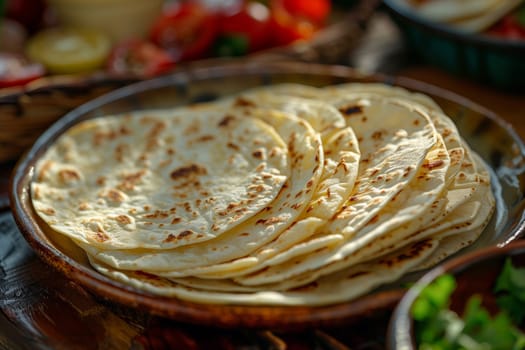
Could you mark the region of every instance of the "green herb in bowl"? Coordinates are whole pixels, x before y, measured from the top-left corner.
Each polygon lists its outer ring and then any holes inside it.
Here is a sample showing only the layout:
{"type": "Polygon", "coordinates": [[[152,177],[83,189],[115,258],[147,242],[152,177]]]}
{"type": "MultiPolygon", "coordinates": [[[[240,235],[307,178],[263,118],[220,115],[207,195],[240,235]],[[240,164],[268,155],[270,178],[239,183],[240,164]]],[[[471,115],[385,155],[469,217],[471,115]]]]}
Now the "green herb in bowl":
{"type": "Polygon", "coordinates": [[[500,311],[493,317],[483,305],[481,295],[474,294],[468,299],[463,316],[459,315],[450,309],[450,301],[452,294],[456,288],[456,281],[454,276],[450,274],[445,274],[439,277],[423,289],[411,307],[411,314],[415,322],[415,336],[419,349],[514,349],[525,349],[525,334],[518,327],[523,325],[525,314],[525,268],[518,268],[512,265],[511,259],[507,258],[503,267],[495,282],[493,289],[500,311]]]}

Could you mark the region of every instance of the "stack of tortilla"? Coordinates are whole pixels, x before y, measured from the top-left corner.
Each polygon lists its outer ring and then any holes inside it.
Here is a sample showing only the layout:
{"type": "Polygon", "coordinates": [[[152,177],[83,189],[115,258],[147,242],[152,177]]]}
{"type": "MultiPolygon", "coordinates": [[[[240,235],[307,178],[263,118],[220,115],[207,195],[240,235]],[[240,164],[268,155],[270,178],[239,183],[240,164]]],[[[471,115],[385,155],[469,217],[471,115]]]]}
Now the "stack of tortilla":
{"type": "Polygon", "coordinates": [[[461,31],[469,33],[480,32],[487,29],[513,10],[521,4],[524,0],[394,0],[395,4],[403,8],[404,7],[422,17],[433,22],[446,24],[461,31]]]}
{"type": "Polygon", "coordinates": [[[198,302],[263,305],[324,305],[351,300],[412,271],[428,268],[478,239],[490,219],[495,205],[486,164],[464,141],[450,118],[429,97],[386,85],[353,83],[322,88],[291,84],[263,87],[208,103],[165,110],[150,110],[97,118],[79,123],[59,137],[37,164],[31,192],[34,209],[52,230],[69,238],[84,250],[93,268],[104,275],[145,292],[198,302]]]}

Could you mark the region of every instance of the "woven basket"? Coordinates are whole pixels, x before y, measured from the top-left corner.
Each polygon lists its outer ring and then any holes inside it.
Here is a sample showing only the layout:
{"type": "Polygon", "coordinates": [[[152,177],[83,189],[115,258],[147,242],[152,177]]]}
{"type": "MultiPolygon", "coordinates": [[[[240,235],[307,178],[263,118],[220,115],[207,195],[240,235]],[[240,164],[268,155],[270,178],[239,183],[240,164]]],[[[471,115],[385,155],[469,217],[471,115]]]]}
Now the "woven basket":
{"type": "MultiPolygon", "coordinates": [[[[111,78],[102,74],[93,76],[45,77],[29,84],[22,88],[0,89],[0,163],[14,160],[30,147],[37,137],[56,120],[71,110],[96,97],[115,89],[140,80],[136,77],[111,78]]],[[[264,61],[295,60],[306,62],[333,63],[346,64],[351,51],[358,43],[365,30],[367,22],[381,1],[375,0],[361,0],[352,9],[338,16],[334,23],[321,31],[309,42],[299,42],[288,46],[267,50],[253,55],[248,59],[264,61]]],[[[212,59],[189,63],[178,67],[179,70],[196,66],[211,65],[217,61],[212,59]]]]}

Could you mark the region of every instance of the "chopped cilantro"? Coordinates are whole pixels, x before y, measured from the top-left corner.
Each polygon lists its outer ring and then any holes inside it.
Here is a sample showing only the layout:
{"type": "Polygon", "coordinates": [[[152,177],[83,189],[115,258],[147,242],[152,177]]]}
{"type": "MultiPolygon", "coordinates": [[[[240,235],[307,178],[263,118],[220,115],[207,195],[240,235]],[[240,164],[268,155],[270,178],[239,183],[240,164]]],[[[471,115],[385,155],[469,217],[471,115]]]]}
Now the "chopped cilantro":
{"type": "Polygon", "coordinates": [[[507,258],[502,271],[498,277],[495,286],[494,291],[497,295],[497,302],[499,307],[503,310],[508,313],[512,320],[518,325],[522,325],[525,319],[525,268],[517,268],[513,266],[510,258],[507,258]]]}
{"type": "Polygon", "coordinates": [[[515,268],[508,258],[496,282],[494,289],[501,312],[492,317],[483,306],[480,295],[474,295],[469,298],[462,316],[450,310],[450,297],[456,286],[454,276],[447,274],[439,277],[434,282],[423,289],[413,305],[411,311],[412,316],[415,321],[415,336],[420,350],[453,350],[457,349],[478,350],[525,350],[525,334],[518,329],[517,325],[521,324],[525,317],[525,268],[515,268]]]}

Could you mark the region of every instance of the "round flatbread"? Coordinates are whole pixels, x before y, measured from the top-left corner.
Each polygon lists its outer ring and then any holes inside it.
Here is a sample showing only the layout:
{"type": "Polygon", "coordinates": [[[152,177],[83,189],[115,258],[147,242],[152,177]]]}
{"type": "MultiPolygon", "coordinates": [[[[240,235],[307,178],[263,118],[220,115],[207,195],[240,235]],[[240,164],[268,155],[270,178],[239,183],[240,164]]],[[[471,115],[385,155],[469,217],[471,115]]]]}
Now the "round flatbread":
{"type": "Polygon", "coordinates": [[[117,269],[131,270],[172,271],[175,267],[180,270],[191,268],[207,266],[243,257],[276,238],[288,227],[293,224],[309,203],[321,177],[324,163],[324,156],[320,135],[314,131],[308,123],[301,119],[276,111],[238,110],[239,116],[248,114],[271,124],[288,144],[289,161],[292,165],[291,174],[274,200],[256,215],[213,240],[208,243],[200,244],[194,244],[169,250],[150,250],[146,251],[120,250],[99,250],[89,245],[79,242],[80,246],[97,259],[117,269]]]}
{"type": "Polygon", "coordinates": [[[53,229],[87,245],[101,249],[167,249],[212,239],[245,221],[259,212],[275,199],[292,172],[287,146],[275,129],[259,118],[235,116],[227,111],[201,112],[165,110],[139,112],[123,115],[89,120],[76,125],[62,135],[38,162],[32,188],[33,204],[37,212],[53,229]]]}
{"type": "MultiPolygon", "coordinates": [[[[396,280],[412,267],[416,265],[430,255],[437,246],[437,241],[427,240],[407,247],[398,252],[374,261],[324,277],[313,283],[304,287],[286,291],[277,291],[266,289],[261,291],[247,292],[233,292],[221,291],[222,287],[217,287],[212,290],[198,288],[196,281],[194,286],[184,285],[153,275],[141,272],[116,270],[95,260],[91,260],[92,266],[101,273],[115,280],[152,294],[173,297],[194,302],[213,304],[262,305],[285,305],[289,306],[302,305],[319,306],[347,301],[365,293],[382,284],[396,280]]],[[[203,284],[208,287],[216,282],[203,280],[203,284]]],[[[223,287],[228,282],[218,281],[223,287]]]]}

